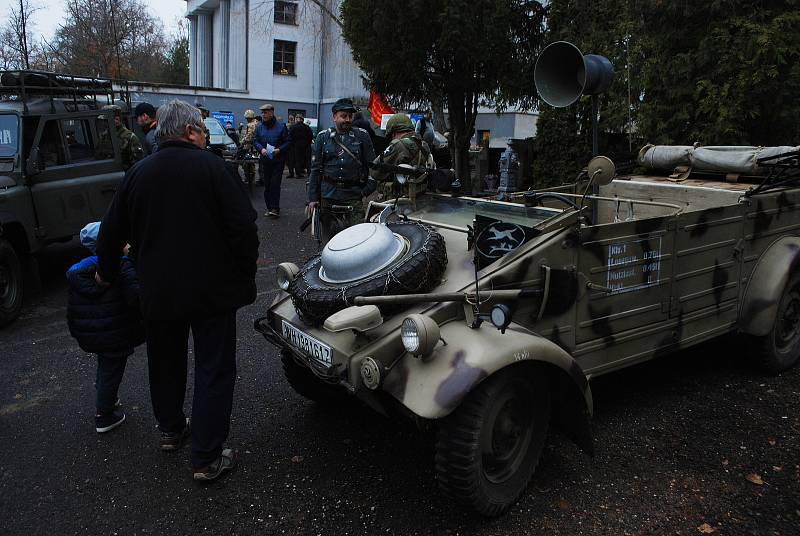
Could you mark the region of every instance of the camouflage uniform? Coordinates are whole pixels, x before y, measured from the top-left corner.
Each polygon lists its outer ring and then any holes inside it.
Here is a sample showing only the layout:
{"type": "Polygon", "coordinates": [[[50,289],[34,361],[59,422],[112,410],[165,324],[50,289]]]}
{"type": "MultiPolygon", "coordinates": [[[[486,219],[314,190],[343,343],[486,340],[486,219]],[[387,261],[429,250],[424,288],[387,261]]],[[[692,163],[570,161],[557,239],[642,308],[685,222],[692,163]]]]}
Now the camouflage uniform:
{"type": "MultiPolygon", "coordinates": [[[[247,120],[247,124],[245,132],[241,140],[241,146],[246,150],[247,154],[253,153],[254,149],[253,144],[256,126],[258,125],[258,121],[254,120],[255,115],[252,110],[246,110],[245,115],[247,120]]],[[[255,170],[256,162],[247,162],[242,165],[248,185],[252,184],[256,176],[255,170]]]]}
{"type": "MultiPolygon", "coordinates": [[[[127,170],[144,157],[143,149],[137,136],[120,121],[120,125],[115,128],[120,147],[120,151],[123,169],[127,170]]],[[[104,130],[99,135],[99,140],[97,152],[99,157],[108,157],[113,158],[113,147],[108,130],[104,130]]],[[[122,109],[116,105],[106,105],[101,110],[112,112],[114,116],[121,117],[122,109]]],[[[111,119],[110,114],[104,115],[99,116],[100,119],[111,119]]]]}
{"type": "MultiPolygon", "coordinates": [[[[416,167],[435,167],[428,144],[421,140],[414,130],[413,124],[408,116],[404,114],[395,114],[388,121],[386,127],[386,137],[390,139],[397,133],[404,133],[398,138],[393,139],[383,153],[376,158],[374,163],[379,164],[383,163],[395,166],[406,164],[416,167]]],[[[427,174],[416,177],[409,176],[407,182],[402,187],[394,184],[395,172],[378,168],[372,168],[371,176],[380,183],[379,190],[383,199],[394,197],[399,193],[415,201],[417,194],[425,191],[427,174]],[[395,188],[403,188],[399,191],[395,188]]]]}
{"type": "Polygon", "coordinates": [[[120,148],[122,159],[123,168],[126,170],[133,166],[138,161],[142,159],[144,155],[142,146],[137,136],[130,130],[121,124],[116,130],[120,143],[120,148]]]}

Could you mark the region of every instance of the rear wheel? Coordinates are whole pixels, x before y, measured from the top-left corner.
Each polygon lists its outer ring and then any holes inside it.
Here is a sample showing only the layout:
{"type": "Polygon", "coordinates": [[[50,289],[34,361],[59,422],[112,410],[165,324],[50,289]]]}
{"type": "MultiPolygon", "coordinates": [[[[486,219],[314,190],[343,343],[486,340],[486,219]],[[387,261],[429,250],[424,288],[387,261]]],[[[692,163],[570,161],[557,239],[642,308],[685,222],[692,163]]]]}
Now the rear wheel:
{"type": "Polygon", "coordinates": [[[22,305],[23,289],[23,280],[21,264],[19,258],[14,249],[8,241],[0,239],[0,327],[10,323],[18,317],[20,313],[22,305]]]}
{"type": "Polygon", "coordinates": [[[348,396],[344,388],[329,383],[319,378],[307,368],[297,363],[291,353],[285,350],[281,350],[281,358],[284,374],[289,384],[297,393],[306,398],[323,405],[340,404],[347,400],[348,396]]]}
{"type": "Polygon", "coordinates": [[[786,370],[795,365],[800,357],[800,273],[795,273],[789,279],[779,302],[775,319],[771,331],[765,336],[755,338],[757,352],[761,367],[771,373],[776,374],[786,370]]]}
{"type": "Polygon", "coordinates": [[[443,421],[439,429],[436,446],[436,473],[440,487],[447,495],[487,516],[500,515],[512,505],[526,488],[537,466],[544,444],[549,424],[550,398],[546,376],[520,374],[519,369],[505,369],[481,384],[465,399],[460,407],[443,421]]]}

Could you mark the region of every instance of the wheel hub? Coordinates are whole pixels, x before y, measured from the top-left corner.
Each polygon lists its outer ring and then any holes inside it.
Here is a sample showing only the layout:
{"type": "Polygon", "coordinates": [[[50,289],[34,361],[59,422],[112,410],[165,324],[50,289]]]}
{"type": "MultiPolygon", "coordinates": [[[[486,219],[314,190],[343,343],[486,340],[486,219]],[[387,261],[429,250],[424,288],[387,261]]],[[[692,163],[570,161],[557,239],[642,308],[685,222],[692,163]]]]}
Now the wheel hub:
{"type": "Polygon", "coordinates": [[[778,332],[780,337],[779,345],[782,347],[790,344],[795,337],[800,326],[800,296],[792,294],[791,298],[780,316],[781,321],[780,328],[778,332]]]}
{"type": "Polygon", "coordinates": [[[531,421],[532,417],[530,397],[518,389],[514,389],[501,400],[497,401],[487,420],[487,428],[484,433],[482,452],[482,464],[484,473],[487,479],[496,483],[503,482],[516,473],[528,449],[531,439],[531,421]]]}
{"type": "Polygon", "coordinates": [[[0,264],[0,299],[5,298],[9,292],[10,285],[9,276],[9,271],[7,266],[0,264]]]}

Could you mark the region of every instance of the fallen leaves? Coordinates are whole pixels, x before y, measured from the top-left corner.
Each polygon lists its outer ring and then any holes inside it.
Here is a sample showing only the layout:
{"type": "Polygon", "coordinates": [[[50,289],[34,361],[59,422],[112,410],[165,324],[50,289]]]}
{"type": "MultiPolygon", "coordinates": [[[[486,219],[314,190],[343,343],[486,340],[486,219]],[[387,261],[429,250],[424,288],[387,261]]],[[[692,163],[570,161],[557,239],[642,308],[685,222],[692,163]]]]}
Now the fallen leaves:
{"type": "Polygon", "coordinates": [[[756,485],[763,485],[764,483],[760,475],[752,473],[745,476],[746,480],[756,485]]]}
{"type": "Polygon", "coordinates": [[[702,533],[703,534],[711,534],[716,532],[717,530],[716,528],[712,526],[707,523],[704,523],[697,527],[698,532],[702,533]]]}
{"type": "Polygon", "coordinates": [[[294,463],[300,463],[304,460],[303,456],[296,455],[291,458],[291,462],[294,463]]]}

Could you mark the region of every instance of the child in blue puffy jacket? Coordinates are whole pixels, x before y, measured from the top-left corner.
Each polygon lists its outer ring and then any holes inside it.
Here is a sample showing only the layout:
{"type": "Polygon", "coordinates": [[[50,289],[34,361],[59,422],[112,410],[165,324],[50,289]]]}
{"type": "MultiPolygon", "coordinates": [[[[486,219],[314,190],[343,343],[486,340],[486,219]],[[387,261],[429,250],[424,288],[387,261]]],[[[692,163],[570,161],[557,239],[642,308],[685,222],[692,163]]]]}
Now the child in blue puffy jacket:
{"type": "Polygon", "coordinates": [[[128,357],[134,352],[134,348],[144,342],[145,334],[139,306],[139,283],[133,264],[127,256],[121,256],[121,268],[120,277],[112,286],[101,286],[95,280],[98,261],[94,251],[101,223],[96,222],[86,225],[80,232],[80,242],[93,253],[70,268],[66,274],[69,284],[69,296],[67,319],[70,332],[84,351],[97,354],[96,393],[96,409],[95,424],[97,433],[108,432],[124,422],[125,415],[118,405],[117,393],[124,373],[128,357]]]}

